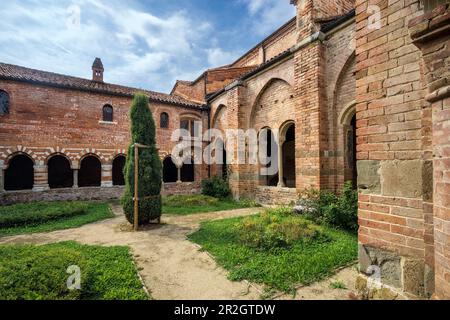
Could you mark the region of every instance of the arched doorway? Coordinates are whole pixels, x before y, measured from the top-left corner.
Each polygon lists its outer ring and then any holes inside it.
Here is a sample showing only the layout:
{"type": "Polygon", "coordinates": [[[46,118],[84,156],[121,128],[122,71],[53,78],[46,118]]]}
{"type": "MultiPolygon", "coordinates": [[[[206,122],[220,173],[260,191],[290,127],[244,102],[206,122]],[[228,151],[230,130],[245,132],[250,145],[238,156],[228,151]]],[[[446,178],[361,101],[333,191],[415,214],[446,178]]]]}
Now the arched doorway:
{"type": "Polygon", "coordinates": [[[73,187],[73,171],[70,164],[69,160],[65,157],[61,155],[55,155],[49,159],[48,164],[48,181],[50,189],[65,188],[69,188],[73,187]]]}
{"type": "Polygon", "coordinates": [[[264,128],[260,131],[259,138],[259,154],[260,168],[259,172],[260,178],[260,186],[278,186],[278,167],[277,163],[278,159],[278,149],[276,141],[276,137],[270,128],[264,128]]]}
{"type": "Polygon", "coordinates": [[[282,175],[283,173],[282,182],[283,182],[282,186],[289,188],[296,188],[296,177],[295,154],[295,123],[288,123],[281,131],[282,139],[280,140],[282,143],[281,149],[282,151],[281,162],[282,160],[282,175]]]}
{"type": "Polygon", "coordinates": [[[86,156],[81,162],[78,179],[79,183],[79,187],[97,187],[101,186],[101,162],[97,157],[93,156],[86,156]]]}
{"type": "Polygon", "coordinates": [[[121,186],[125,185],[124,170],[125,165],[126,161],[126,157],[122,155],[118,155],[115,159],[114,158],[112,170],[113,174],[113,185],[116,186],[121,186]]]}
{"type": "Polygon", "coordinates": [[[168,183],[172,183],[177,182],[178,178],[178,170],[176,166],[173,161],[171,156],[169,156],[164,159],[163,164],[163,182],[168,183]]]}
{"type": "Polygon", "coordinates": [[[10,159],[8,167],[5,172],[5,182],[4,186],[5,190],[9,191],[28,190],[32,190],[34,183],[34,165],[33,160],[28,156],[23,154],[19,154],[10,159]]]}
{"type": "Polygon", "coordinates": [[[194,182],[195,180],[195,169],[194,160],[191,158],[188,162],[188,163],[185,162],[181,168],[181,181],[184,182],[194,182]]]}

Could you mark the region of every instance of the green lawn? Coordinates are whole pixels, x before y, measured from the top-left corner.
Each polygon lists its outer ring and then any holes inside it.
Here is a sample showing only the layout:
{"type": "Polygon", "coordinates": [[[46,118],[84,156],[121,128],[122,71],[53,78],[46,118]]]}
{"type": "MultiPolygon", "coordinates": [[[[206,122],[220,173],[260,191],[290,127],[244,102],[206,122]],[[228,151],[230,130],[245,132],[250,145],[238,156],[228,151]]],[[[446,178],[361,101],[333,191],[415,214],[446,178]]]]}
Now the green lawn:
{"type": "Polygon", "coordinates": [[[46,232],[79,227],[86,224],[113,217],[113,214],[107,203],[93,202],[34,202],[36,203],[19,204],[0,207],[0,236],[9,236],[13,235],[46,232]]]}
{"type": "Polygon", "coordinates": [[[9,245],[0,247],[0,300],[145,300],[150,299],[143,289],[129,251],[128,247],[106,247],[82,245],[75,242],[64,242],[42,246],[24,245],[17,246],[9,245]],[[67,282],[72,273],[68,274],[67,270],[71,265],[80,267],[81,283],[81,290],[68,290],[67,282]]]}
{"type": "Polygon", "coordinates": [[[299,224],[306,223],[321,235],[307,240],[303,239],[296,240],[287,247],[276,247],[269,249],[262,249],[243,243],[239,228],[243,223],[249,225],[253,222],[262,220],[261,214],[250,218],[235,218],[202,223],[200,230],[189,236],[190,240],[202,246],[203,249],[211,253],[220,265],[229,271],[229,278],[235,281],[248,280],[252,282],[266,285],[267,289],[293,292],[295,286],[302,284],[306,285],[328,277],[334,274],[339,267],[345,266],[357,260],[357,235],[323,226],[317,226],[302,217],[290,216],[277,216],[268,226],[269,233],[275,230],[286,230],[281,228],[276,229],[284,220],[288,220],[293,229],[287,231],[288,236],[293,235],[291,231],[301,233],[305,230],[295,229],[299,224]],[[291,223],[298,219],[297,224],[291,223]]]}
{"type": "Polygon", "coordinates": [[[231,199],[219,199],[202,195],[178,195],[174,196],[163,197],[163,209],[162,207],[163,214],[184,215],[230,210],[243,208],[254,207],[256,204],[250,201],[237,202],[231,199]]]}

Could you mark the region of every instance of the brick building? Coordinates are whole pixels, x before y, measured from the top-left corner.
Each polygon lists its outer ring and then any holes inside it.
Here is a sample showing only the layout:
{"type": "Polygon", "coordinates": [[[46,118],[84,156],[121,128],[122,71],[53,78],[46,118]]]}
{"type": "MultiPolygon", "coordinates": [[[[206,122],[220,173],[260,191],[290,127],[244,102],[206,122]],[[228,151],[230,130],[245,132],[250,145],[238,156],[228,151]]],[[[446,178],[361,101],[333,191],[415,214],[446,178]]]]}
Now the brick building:
{"type": "MultiPolygon", "coordinates": [[[[450,194],[449,31],[449,9],[446,1],[410,0],[371,1],[367,0],[290,0],[297,8],[297,16],[230,65],[207,70],[193,81],[178,80],[170,94],[146,91],[157,126],[157,139],[164,167],[165,193],[198,192],[201,179],[213,175],[227,175],[235,198],[254,198],[263,203],[288,203],[296,200],[299,192],[308,188],[325,189],[339,192],[345,181],[352,181],[359,189],[360,246],[359,250],[361,275],[357,284],[364,296],[377,297],[387,291],[404,296],[450,298],[450,194]],[[169,140],[174,128],[194,128],[194,121],[202,122],[202,128],[254,130],[259,136],[263,134],[277,141],[278,174],[262,177],[259,165],[233,162],[222,165],[174,165],[169,156],[175,143],[169,140]],[[384,287],[372,287],[369,280],[378,274],[384,287]]],[[[103,66],[98,59],[93,63],[93,80],[79,79],[0,63],[0,134],[1,198],[3,203],[41,199],[67,199],[118,196],[121,192],[121,170],[129,137],[128,109],[135,89],[103,83],[103,66]]],[[[239,152],[228,136],[217,139],[224,147],[224,155],[250,159],[250,146],[244,141],[245,149],[239,152]]]]}

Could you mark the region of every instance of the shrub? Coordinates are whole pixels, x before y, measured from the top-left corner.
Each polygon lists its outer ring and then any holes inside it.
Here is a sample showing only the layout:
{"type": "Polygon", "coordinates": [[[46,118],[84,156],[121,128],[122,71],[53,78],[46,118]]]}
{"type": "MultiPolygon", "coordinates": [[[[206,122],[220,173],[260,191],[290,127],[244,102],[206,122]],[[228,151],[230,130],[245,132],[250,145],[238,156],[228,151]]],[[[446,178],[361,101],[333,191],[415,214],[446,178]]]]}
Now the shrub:
{"type": "Polygon", "coordinates": [[[333,226],[352,231],[356,231],[358,228],[357,214],[358,206],[358,195],[357,191],[353,189],[351,182],[345,183],[341,196],[337,196],[328,191],[307,190],[301,194],[298,204],[309,209],[305,211],[305,216],[317,223],[324,223],[333,226]]]}
{"type": "Polygon", "coordinates": [[[235,225],[239,240],[244,244],[250,247],[263,250],[269,250],[279,248],[286,248],[291,246],[295,243],[301,242],[305,243],[317,238],[321,233],[318,228],[300,217],[291,215],[292,210],[285,208],[267,210],[258,216],[245,218],[241,223],[235,225]]]}
{"type": "Polygon", "coordinates": [[[75,202],[56,202],[52,203],[42,202],[37,202],[35,203],[29,203],[12,205],[10,206],[0,207],[0,228],[5,228],[18,227],[28,225],[35,225],[47,222],[70,217],[87,214],[89,206],[87,203],[75,202]]]}
{"type": "Polygon", "coordinates": [[[219,198],[224,198],[228,197],[231,193],[231,191],[229,187],[228,181],[220,177],[216,176],[209,179],[203,180],[202,183],[202,193],[205,195],[214,197],[219,198]]]}
{"type": "Polygon", "coordinates": [[[162,181],[161,177],[162,167],[156,146],[155,133],[155,125],[153,117],[149,107],[148,98],[143,94],[135,94],[132,104],[130,116],[131,120],[131,131],[132,141],[128,150],[128,155],[124,171],[125,175],[126,187],[122,202],[125,214],[127,219],[130,223],[134,223],[134,171],[135,169],[134,156],[135,151],[133,146],[136,142],[150,147],[147,149],[140,149],[139,154],[139,166],[138,170],[139,180],[139,225],[145,225],[161,216],[161,189],[162,181]]]}

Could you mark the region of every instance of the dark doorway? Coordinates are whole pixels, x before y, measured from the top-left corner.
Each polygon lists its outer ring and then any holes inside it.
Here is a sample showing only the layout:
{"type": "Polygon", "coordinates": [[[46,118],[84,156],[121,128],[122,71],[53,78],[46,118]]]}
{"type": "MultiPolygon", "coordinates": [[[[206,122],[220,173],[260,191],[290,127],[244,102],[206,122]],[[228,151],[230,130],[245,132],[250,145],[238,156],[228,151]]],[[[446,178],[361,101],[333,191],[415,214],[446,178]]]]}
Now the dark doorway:
{"type": "Polygon", "coordinates": [[[296,188],[296,177],[295,154],[295,125],[291,124],[287,130],[285,134],[285,141],[282,146],[283,176],[283,181],[285,186],[289,188],[296,188]]]}
{"type": "Polygon", "coordinates": [[[58,155],[52,157],[48,162],[48,181],[50,189],[65,188],[69,188],[73,187],[73,172],[71,168],[69,160],[63,156],[58,155]]]}
{"type": "Polygon", "coordinates": [[[113,185],[116,186],[121,186],[125,185],[124,170],[125,165],[126,161],[126,157],[124,156],[118,156],[114,159],[113,164],[113,169],[112,167],[113,175],[113,185]]]}
{"type": "Polygon", "coordinates": [[[278,161],[278,148],[275,139],[275,137],[271,129],[266,128],[261,131],[260,136],[260,147],[264,146],[263,140],[266,139],[267,143],[263,151],[263,157],[269,162],[261,167],[269,169],[267,173],[260,176],[261,185],[266,186],[278,186],[278,168],[272,168],[272,165],[275,165],[273,160],[278,161]],[[271,175],[270,173],[275,170],[277,173],[271,175]]]}
{"type": "Polygon", "coordinates": [[[224,147],[223,149],[223,156],[222,173],[222,177],[223,179],[227,179],[228,177],[228,168],[227,157],[227,153],[224,147]]]}
{"type": "Polygon", "coordinates": [[[190,163],[184,163],[181,169],[181,181],[184,182],[194,182],[195,180],[195,169],[194,162],[191,158],[190,163]]]}
{"type": "Polygon", "coordinates": [[[172,160],[172,157],[168,156],[170,157],[165,158],[163,162],[163,182],[168,183],[170,183],[177,182],[178,178],[178,172],[177,168],[172,160]]]}
{"type": "Polygon", "coordinates": [[[356,120],[356,116],[355,114],[352,118],[350,126],[352,126],[351,127],[348,133],[348,151],[347,155],[348,157],[347,161],[348,161],[349,168],[351,171],[351,175],[353,187],[356,189],[357,187],[357,147],[356,120]]]}
{"type": "Polygon", "coordinates": [[[79,179],[79,187],[97,187],[101,186],[101,163],[99,159],[94,156],[88,156],[82,160],[80,167],[78,181],[79,179]]]}
{"type": "Polygon", "coordinates": [[[30,157],[20,154],[15,156],[9,161],[9,165],[5,172],[5,190],[9,191],[26,190],[32,190],[34,183],[34,164],[30,157]]]}

